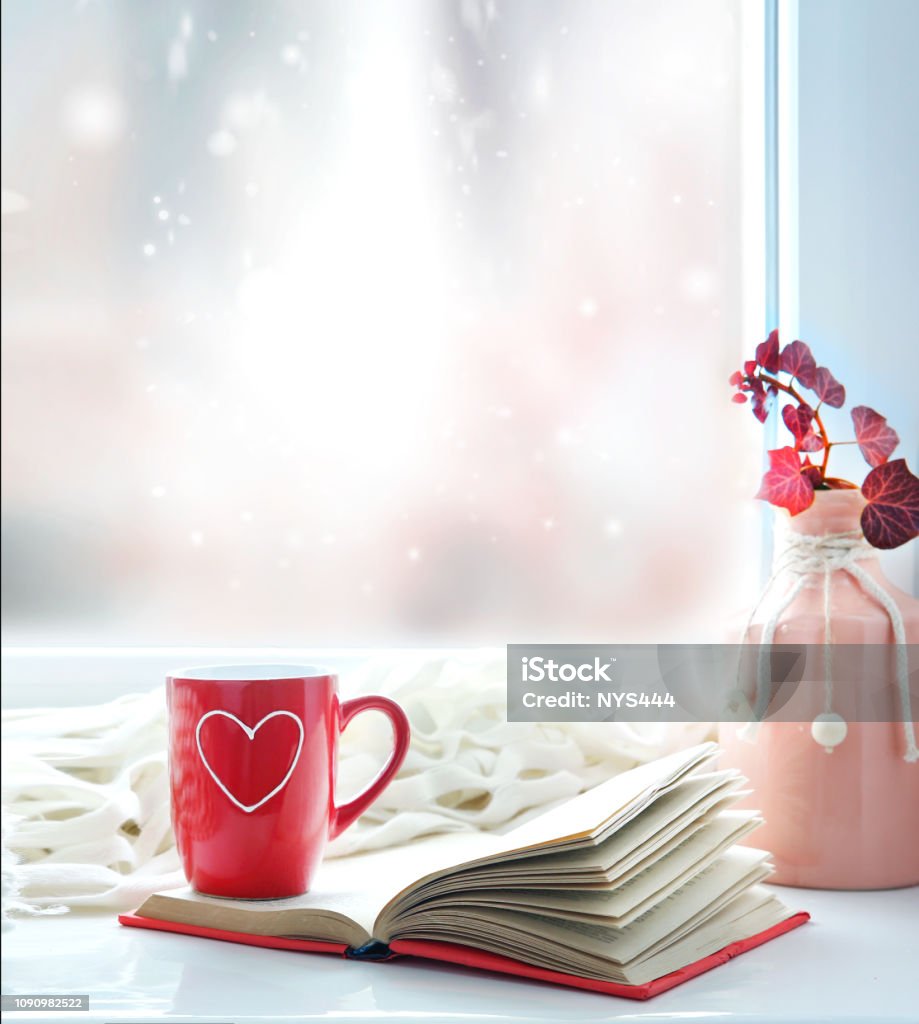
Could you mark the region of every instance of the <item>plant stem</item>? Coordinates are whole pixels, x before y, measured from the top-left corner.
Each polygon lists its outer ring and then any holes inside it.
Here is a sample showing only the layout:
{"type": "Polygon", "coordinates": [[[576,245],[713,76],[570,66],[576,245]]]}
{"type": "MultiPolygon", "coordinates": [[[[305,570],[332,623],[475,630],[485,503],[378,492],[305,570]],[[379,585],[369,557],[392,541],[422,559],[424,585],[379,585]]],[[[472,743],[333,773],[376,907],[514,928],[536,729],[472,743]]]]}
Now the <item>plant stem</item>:
{"type": "MultiPolygon", "coordinates": [[[[773,377],[760,373],[756,378],[766,386],[773,386],[778,390],[787,394],[791,397],[800,405],[809,405],[794,387],[790,384],[785,384],[773,377]]],[[[830,451],[833,444],[829,439],[818,409],[813,409],[814,419],[823,443],[824,453],[822,463],[820,467],[821,479],[825,479],[830,451]]]]}

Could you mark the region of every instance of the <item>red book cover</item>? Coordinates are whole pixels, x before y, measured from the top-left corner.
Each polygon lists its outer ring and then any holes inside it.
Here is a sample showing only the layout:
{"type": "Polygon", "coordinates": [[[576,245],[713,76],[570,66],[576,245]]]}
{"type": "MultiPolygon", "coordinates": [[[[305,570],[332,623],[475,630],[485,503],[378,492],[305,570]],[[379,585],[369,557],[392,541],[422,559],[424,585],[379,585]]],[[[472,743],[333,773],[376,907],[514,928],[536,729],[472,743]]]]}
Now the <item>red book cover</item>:
{"type": "MultiPolygon", "coordinates": [[[[641,985],[629,985],[599,981],[547,970],[509,958],[457,944],[429,941],[395,940],[389,948],[390,955],[366,957],[366,959],[393,959],[402,956],[413,956],[465,966],[481,970],[502,973],[632,999],[644,1000],[676,986],[809,921],[809,914],[801,912],[758,934],[732,944],[686,967],[641,985]]],[[[162,921],[133,914],[119,915],[119,921],[126,926],[151,929],[269,948],[340,955],[358,959],[365,959],[344,945],[299,939],[262,936],[162,921]]]]}

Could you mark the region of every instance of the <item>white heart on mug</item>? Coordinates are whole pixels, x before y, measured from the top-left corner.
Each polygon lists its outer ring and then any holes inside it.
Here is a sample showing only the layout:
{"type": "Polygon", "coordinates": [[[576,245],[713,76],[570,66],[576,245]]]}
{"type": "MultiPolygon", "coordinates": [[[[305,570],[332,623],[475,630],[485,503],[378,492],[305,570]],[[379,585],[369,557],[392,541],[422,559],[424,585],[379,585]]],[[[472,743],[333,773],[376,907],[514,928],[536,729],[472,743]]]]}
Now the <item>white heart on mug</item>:
{"type": "Polygon", "coordinates": [[[203,764],[215,783],[230,800],[245,813],[251,813],[259,807],[263,805],[282,790],[290,780],[298,762],[304,742],[304,727],[299,717],[291,712],[284,710],[273,711],[265,716],[253,727],[249,727],[233,714],[224,710],[213,710],[206,713],[200,718],[196,728],[196,745],[203,764]],[[290,767],[278,785],[256,803],[248,805],[242,803],[228,788],[213,769],[202,748],[200,735],[202,727],[207,720],[216,716],[224,717],[235,723],[245,734],[250,742],[253,741],[259,729],[269,720],[279,717],[289,717],[296,723],[299,731],[299,737],[296,751],[290,767]]]}

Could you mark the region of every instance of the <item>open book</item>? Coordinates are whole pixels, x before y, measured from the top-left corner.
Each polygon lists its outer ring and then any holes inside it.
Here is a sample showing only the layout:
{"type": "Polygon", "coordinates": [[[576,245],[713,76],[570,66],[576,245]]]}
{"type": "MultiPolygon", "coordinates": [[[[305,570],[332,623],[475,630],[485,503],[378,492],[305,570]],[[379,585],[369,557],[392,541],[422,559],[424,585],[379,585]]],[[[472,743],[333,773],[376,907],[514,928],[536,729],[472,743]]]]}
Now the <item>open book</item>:
{"type": "Polygon", "coordinates": [[[238,901],[203,896],[187,889],[155,894],[122,923],[292,949],[337,952],[359,959],[385,959],[398,954],[420,955],[641,998],[667,988],[805,921],[807,914],[792,914],[761,883],[771,871],[766,852],[734,845],[761,822],[754,812],[733,810],[745,781],[733,771],[712,771],[708,763],[718,752],[714,744],[704,744],[624,773],[504,835],[459,834],[418,841],[406,847],[325,862],[313,891],[299,898],[273,901],[238,901]]]}

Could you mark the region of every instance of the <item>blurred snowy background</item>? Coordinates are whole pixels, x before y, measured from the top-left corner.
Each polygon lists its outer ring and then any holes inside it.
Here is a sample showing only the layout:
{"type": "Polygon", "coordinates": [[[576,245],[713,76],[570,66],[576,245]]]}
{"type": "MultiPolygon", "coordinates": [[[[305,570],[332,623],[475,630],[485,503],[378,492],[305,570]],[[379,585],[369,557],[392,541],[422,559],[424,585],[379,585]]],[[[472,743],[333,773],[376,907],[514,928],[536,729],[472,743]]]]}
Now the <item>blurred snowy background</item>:
{"type": "Polygon", "coordinates": [[[731,405],[727,376],[758,338],[741,337],[741,33],[736,0],[268,2],[10,2],[3,5],[3,594],[7,642],[360,644],[719,639],[722,613],[748,600],[761,568],[747,545],[758,532],[759,437],[751,418],[731,405]]]}

